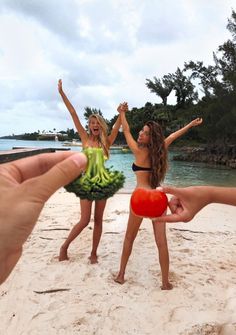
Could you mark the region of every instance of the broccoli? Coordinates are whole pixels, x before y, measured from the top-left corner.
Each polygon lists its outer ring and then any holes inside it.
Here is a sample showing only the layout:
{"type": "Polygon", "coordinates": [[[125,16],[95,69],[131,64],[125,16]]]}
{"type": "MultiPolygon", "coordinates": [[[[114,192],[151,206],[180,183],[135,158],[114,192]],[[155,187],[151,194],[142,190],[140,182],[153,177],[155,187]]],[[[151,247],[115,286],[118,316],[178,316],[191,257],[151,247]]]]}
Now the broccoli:
{"type": "Polygon", "coordinates": [[[80,176],[73,181],[69,184],[64,187],[68,192],[72,192],[82,199],[95,200],[99,200],[106,199],[113,196],[124,185],[125,177],[122,172],[112,170],[104,166],[104,154],[102,148],[87,148],[82,151],[87,155],[88,161],[88,165],[85,173],[80,176]]]}

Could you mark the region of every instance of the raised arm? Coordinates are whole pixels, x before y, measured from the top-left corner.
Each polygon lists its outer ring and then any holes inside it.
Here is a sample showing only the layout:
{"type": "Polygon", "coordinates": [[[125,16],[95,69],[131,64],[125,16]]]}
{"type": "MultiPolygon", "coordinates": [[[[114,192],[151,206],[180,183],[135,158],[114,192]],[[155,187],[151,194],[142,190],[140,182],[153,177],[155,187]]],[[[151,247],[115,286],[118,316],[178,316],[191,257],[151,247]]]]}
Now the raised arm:
{"type": "Polygon", "coordinates": [[[61,96],[64,103],[71,115],[75,126],[78,132],[82,142],[86,140],[88,136],[86,131],[84,127],[83,127],[77,114],[75,109],[67,97],[63,90],[62,85],[62,81],[61,78],[58,82],[58,89],[59,93],[61,96]]]}
{"type": "Polygon", "coordinates": [[[118,109],[117,109],[120,114],[121,122],[124,135],[126,139],[126,141],[131,151],[134,153],[138,151],[138,147],[137,143],[132,136],[130,132],[130,128],[128,122],[127,122],[125,113],[128,111],[128,107],[127,103],[123,103],[118,106],[118,109]]]}
{"type": "Polygon", "coordinates": [[[195,119],[185,126],[177,131],[169,135],[165,140],[166,147],[167,147],[174,141],[178,138],[185,134],[187,131],[193,127],[199,126],[203,121],[202,118],[197,118],[195,119]]]}
{"type": "Polygon", "coordinates": [[[108,137],[109,145],[111,146],[114,142],[117,136],[119,129],[121,125],[121,121],[120,114],[117,119],[112,128],[111,133],[108,137]]]}

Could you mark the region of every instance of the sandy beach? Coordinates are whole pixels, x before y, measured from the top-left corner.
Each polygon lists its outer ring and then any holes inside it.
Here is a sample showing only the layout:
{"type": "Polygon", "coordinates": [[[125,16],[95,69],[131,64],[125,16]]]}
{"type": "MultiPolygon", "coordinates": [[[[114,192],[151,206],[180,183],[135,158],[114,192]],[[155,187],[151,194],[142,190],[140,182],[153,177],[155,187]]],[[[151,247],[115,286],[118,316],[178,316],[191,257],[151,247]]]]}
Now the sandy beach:
{"type": "Polygon", "coordinates": [[[125,285],[120,285],[114,282],[113,277],[118,271],[121,251],[128,215],[130,194],[120,193],[109,199],[105,211],[103,233],[99,249],[99,264],[91,265],[88,259],[91,249],[93,221],[72,244],[69,250],[70,261],[58,262],[58,254],[60,247],[73,225],[78,221],[80,213],[79,199],[72,194],[61,189],[50,198],[40,216],[37,226],[25,245],[23,255],[10,277],[0,286],[0,334],[9,335],[52,335],[56,334],[109,335],[133,334],[144,335],[148,334],[159,335],[236,335],[236,207],[213,204],[202,210],[191,223],[168,224],[168,235],[170,258],[170,279],[174,286],[172,291],[164,291],[160,290],[161,281],[157,250],[150,221],[145,219],[135,242],[132,255],[128,264],[125,285]]]}

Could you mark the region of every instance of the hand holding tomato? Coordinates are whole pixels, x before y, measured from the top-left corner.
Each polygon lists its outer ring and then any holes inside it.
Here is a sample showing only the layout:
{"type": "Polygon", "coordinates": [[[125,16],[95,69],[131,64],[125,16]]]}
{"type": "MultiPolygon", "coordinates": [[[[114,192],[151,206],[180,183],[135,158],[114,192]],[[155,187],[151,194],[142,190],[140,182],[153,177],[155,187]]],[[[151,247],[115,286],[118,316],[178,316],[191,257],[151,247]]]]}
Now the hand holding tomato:
{"type": "Polygon", "coordinates": [[[131,208],[134,214],[138,216],[145,217],[154,218],[159,217],[164,213],[167,208],[168,203],[168,199],[165,193],[157,189],[152,189],[136,188],[132,194],[130,204],[131,204],[131,208]]]}

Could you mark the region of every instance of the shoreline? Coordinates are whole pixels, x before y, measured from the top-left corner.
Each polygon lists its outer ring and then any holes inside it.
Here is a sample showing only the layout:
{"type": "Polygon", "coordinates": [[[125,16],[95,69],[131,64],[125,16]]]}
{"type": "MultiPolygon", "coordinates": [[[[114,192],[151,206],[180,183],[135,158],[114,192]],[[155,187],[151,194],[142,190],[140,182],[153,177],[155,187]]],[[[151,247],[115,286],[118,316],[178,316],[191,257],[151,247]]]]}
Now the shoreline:
{"type": "Polygon", "coordinates": [[[227,147],[229,150],[219,148],[216,146],[211,148],[207,148],[204,144],[204,146],[194,147],[183,146],[181,149],[177,146],[172,148],[171,151],[177,154],[173,156],[173,160],[182,161],[204,163],[214,166],[224,166],[230,169],[236,169],[236,146],[231,145],[227,147]]]}
{"type": "MultiPolygon", "coordinates": [[[[182,141],[182,145],[178,144],[173,144],[168,151],[174,154],[173,160],[184,162],[184,161],[189,162],[203,163],[208,164],[213,167],[220,167],[224,166],[230,169],[236,169],[236,145],[230,145],[226,148],[222,148],[216,145],[209,148],[206,144],[192,145],[187,145],[187,142],[182,141]]],[[[56,150],[68,150],[69,148],[72,150],[76,147],[81,147],[77,143],[74,145],[70,143],[70,145],[66,145],[67,141],[69,144],[68,140],[61,141],[43,140],[22,140],[14,138],[8,138],[0,137],[0,141],[8,140],[11,141],[33,142],[42,143],[50,142],[56,145],[60,143],[61,146],[56,150]]],[[[130,153],[126,143],[122,144],[115,144],[112,146],[112,150],[120,150],[124,153],[130,153]]],[[[11,149],[6,149],[9,151],[11,149]]]]}
{"type": "Polygon", "coordinates": [[[25,245],[22,257],[10,277],[0,286],[0,333],[7,335],[78,334],[88,335],[97,334],[128,335],[132,334],[147,335],[175,335],[216,334],[227,335],[236,333],[236,252],[235,243],[236,227],[235,223],[236,207],[216,204],[207,206],[189,223],[168,224],[167,229],[170,257],[170,279],[174,286],[172,291],[162,291],[160,287],[161,283],[159,263],[150,220],[144,219],[134,244],[133,251],[128,264],[125,285],[119,285],[112,280],[118,270],[121,251],[128,217],[130,193],[119,193],[108,199],[104,215],[103,233],[98,252],[99,264],[90,265],[88,259],[91,249],[93,221],[72,244],[69,250],[70,261],[58,262],[58,255],[60,246],[79,217],[79,199],[61,188],[48,201],[40,216],[35,229],[25,245]]]}
{"type": "MultiPolygon", "coordinates": [[[[194,162],[180,161],[175,161],[171,158],[176,154],[176,148],[173,146],[169,152],[169,170],[167,173],[165,183],[178,186],[198,185],[211,184],[211,185],[222,186],[236,185],[236,174],[234,169],[221,165],[194,162]],[[225,169],[225,173],[221,171],[225,169]],[[184,170],[184,178],[182,178],[183,174],[184,170]]],[[[111,166],[116,170],[124,171],[126,178],[125,187],[132,188],[135,184],[135,179],[131,167],[133,160],[133,155],[130,153],[117,153],[115,150],[106,164],[107,167],[111,166]]],[[[7,140],[1,145],[1,139],[0,142],[0,148],[5,149],[18,146],[24,147],[28,145],[32,147],[45,148],[53,148],[57,146],[55,141],[45,141],[45,143],[39,143],[39,141],[23,141],[7,140]]],[[[57,148],[60,150],[70,149],[77,152],[79,148],[67,148],[62,146],[57,148]]]]}

